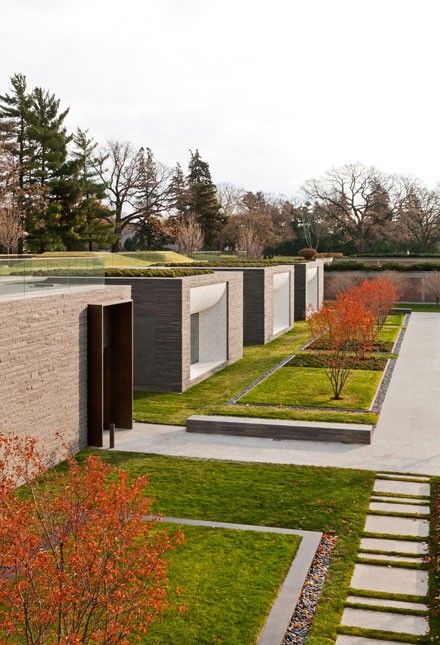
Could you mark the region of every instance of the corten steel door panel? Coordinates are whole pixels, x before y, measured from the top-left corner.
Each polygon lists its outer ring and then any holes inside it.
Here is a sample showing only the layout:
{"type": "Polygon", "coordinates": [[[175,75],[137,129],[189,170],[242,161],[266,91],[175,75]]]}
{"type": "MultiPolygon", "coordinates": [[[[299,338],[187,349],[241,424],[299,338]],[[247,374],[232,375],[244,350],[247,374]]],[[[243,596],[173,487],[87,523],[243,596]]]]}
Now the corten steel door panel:
{"type": "Polygon", "coordinates": [[[99,447],[103,446],[103,431],[112,423],[121,428],[132,428],[133,359],[132,301],[107,305],[89,305],[88,310],[88,444],[99,447]]]}

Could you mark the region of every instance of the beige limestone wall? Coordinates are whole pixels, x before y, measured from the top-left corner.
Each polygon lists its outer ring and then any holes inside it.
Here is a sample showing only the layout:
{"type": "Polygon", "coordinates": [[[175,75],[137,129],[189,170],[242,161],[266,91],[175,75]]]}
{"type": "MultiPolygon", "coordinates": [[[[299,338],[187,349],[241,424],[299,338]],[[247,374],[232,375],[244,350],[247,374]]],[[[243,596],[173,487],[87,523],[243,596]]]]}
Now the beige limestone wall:
{"type": "Polygon", "coordinates": [[[73,288],[69,291],[9,299],[0,299],[0,432],[35,436],[52,461],[59,461],[65,457],[67,450],[59,444],[58,431],[70,451],[76,451],[86,446],[87,434],[87,305],[125,301],[131,298],[130,286],[99,286],[86,288],[73,288]]]}

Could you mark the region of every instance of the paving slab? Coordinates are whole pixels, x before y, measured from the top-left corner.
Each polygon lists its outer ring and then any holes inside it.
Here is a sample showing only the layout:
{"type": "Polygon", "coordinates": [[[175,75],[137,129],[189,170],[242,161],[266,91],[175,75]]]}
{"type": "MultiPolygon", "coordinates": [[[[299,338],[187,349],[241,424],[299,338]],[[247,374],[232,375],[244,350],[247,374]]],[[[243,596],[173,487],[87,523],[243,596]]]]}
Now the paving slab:
{"type": "Polygon", "coordinates": [[[396,540],[385,538],[362,538],[360,545],[361,549],[366,549],[384,551],[395,551],[410,554],[421,554],[423,555],[428,554],[428,545],[424,542],[418,542],[403,540],[396,540]]]}
{"type": "Polygon", "coordinates": [[[375,560],[385,562],[398,562],[403,563],[407,562],[409,563],[424,564],[423,558],[418,557],[405,556],[385,555],[381,554],[359,553],[357,558],[360,560],[375,560]]]}
{"type": "Polygon", "coordinates": [[[396,641],[371,639],[357,636],[339,635],[337,638],[335,645],[408,645],[400,641],[396,641]]]}
{"type": "Polygon", "coordinates": [[[397,493],[398,494],[424,496],[429,497],[430,493],[430,485],[427,483],[423,483],[404,481],[399,481],[383,479],[375,479],[373,492],[397,493]]]}
{"type": "Polygon", "coordinates": [[[391,535],[398,535],[416,537],[427,537],[429,534],[429,524],[428,520],[399,517],[374,515],[367,515],[364,531],[374,533],[381,533],[391,535]]]}
{"type": "Polygon", "coordinates": [[[422,603],[418,603],[378,598],[374,598],[352,595],[347,596],[347,602],[356,603],[363,603],[361,604],[382,607],[387,607],[391,608],[412,610],[427,611],[429,610],[428,605],[422,603]]]}
{"type": "Polygon", "coordinates": [[[423,515],[429,515],[430,511],[430,507],[425,505],[417,505],[395,503],[391,503],[383,501],[378,502],[373,500],[370,503],[369,509],[373,511],[380,511],[398,513],[415,513],[423,515]]]}
{"type": "Polygon", "coordinates": [[[409,504],[414,507],[419,506],[425,506],[429,504],[429,500],[420,499],[408,497],[401,497],[383,496],[382,497],[380,493],[376,493],[371,496],[371,501],[377,501],[390,503],[391,502],[395,502],[401,504],[409,504]]]}
{"type": "Polygon", "coordinates": [[[358,563],[355,567],[351,583],[352,588],[386,593],[397,594],[405,593],[411,595],[426,596],[428,592],[428,572],[416,569],[408,569],[400,567],[394,567],[375,565],[362,564],[358,563]]]}
{"type": "Polygon", "coordinates": [[[422,616],[409,615],[391,612],[381,611],[373,611],[361,609],[345,608],[343,614],[341,624],[348,626],[384,631],[395,632],[403,634],[409,634],[417,636],[422,635],[426,635],[429,631],[429,624],[427,618],[422,616]]]}

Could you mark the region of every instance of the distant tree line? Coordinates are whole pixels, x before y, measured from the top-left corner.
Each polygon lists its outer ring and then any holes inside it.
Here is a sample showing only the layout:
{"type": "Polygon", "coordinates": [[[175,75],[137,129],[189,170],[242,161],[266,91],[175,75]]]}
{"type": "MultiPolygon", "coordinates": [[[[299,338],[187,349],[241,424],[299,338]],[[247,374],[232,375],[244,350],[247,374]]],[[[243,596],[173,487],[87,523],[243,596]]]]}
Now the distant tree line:
{"type": "Polygon", "coordinates": [[[248,258],[294,253],[306,245],[322,251],[341,251],[347,254],[412,252],[421,254],[435,252],[440,243],[440,189],[430,190],[415,178],[386,175],[374,168],[356,164],[330,170],[324,177],[307,182],[296,198],[246,190],[229,183],[214,184],[208,164],[196,149],[191,151],[187,171],[177,164],[173,169],[157,160],[149,147],[137,147],[126,141],[109,141],[101,147],[85,129],[69,133],[65,125],[68,112],[54,94],[41,88],[28,88],[25,76],[18,74],[11,77],[11,88],[0,97],[0,245],[4,251],[89,250],[99,249],[126,250],[156,249],[173,243],[190,254],[202,248],[244,253],[248,258]]]}

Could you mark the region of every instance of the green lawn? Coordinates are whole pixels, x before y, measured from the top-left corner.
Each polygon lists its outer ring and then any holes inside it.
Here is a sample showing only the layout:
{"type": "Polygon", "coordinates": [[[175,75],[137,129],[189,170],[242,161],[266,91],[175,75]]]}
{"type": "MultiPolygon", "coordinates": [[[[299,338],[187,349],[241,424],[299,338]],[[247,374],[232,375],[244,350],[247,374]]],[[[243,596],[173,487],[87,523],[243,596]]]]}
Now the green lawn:
{"type": "MultiPolygon", "coordinates": [[[[162,251],[146,251],[126,252],[118,253],[116,257],[126,259],[133,260],[138,263],[138,261],[150,265],[160,263],[173,263],[171,262],[180,263],[184,262],[187,263],[191,263],[194,261],[189,257],[181,254],[174,251],[164,250],[162,251]]],[[[117,264],[114,266],[122,266],[117,264]]]]}
{"type": "MultiPolygon", "coordinates": [[[[141,642],[153,645],[158,643],[162,645],[227,643],[231,645],[253,645],[263,625],[298,548],[301,538],[292,536],[188,526],[181,526],[185,536],[184,544],[168,555],[170,561],[169,576],[171,593],[178,587],[182,590],[177,602],[184,604],[188,610],[185,614],[176,612],[175,606],[164,614],[159,621],[153,624],[148,634],[141,642]]],[[[176,530],[175,525],[167,525],[171,533],[176,530]]]]}
{"type": "MultiPolygon", "coordinates": [[[[308,641],[308,645],[329,645],[334,642],[356,558],[375,473],[367,471],[299,466],[235,463],[105,451],[95,451],[107,462],[119,465],[133,476],[147,473],[151,482],[149,494],[156,498],[153,510],[174,516],[320,531],[335,532],[339,537],[333,554],[329,573],[308,641]]],[[[188,589],[193,589],[191,553],[187,558],[190,564],[188,589]]],[[[204,610],[199,605],[199,594],[190,594],[197,604],[195,612],[204,610]]],[[[237,569],[229,570],[225,567],[226,572],[231,578],[237,575],[237,569]]],[[[183,638],[173,642],[189,643],[202,641],[188,641],[183,638]]],[[[180,553],[177,559],[177,568],[186,564],[179,564],[180,553]]],[[[84,452],[79,456],[80,460],[88,452],[84,452]]],[[[225,643],[236,642],[225,639],[225,643]]],[[[252,575],[258,575],[256,568],[252,575]]],[[[221,642],[212,640],[208,643],[221,642]]]]}
{"type": "MultiPolygon", "coordinates": [[[[297,322],[293,330],[266,345],[258,345],[244,348],[244,358],[183,393],[166,393],[134,392],[134,417],[136,421],[171,424],[185,424],[187,418],[192,414],[209,414],[213,408],[224,405],[231,397],[238,393],[265,371],[280,361],[287,355],[296,351],[308,340],[308,331],[306,322],[297,322]]],[[[229,406],[230,414],[234,413],[229,406]]]]}
{"type": "Polygon", "coordinates": [[[380,371],[366,370],[355,370],[351,372],[343,391],[341,399],[337,400],[333,399],[329,382],[324,368],[283,367],[264,380],[240,400],[246,403],[264,403],[276,405],[284,405],[313,407],[317,406],[343,408],[368,409],[371,404],[382,375],[380,371]]]}
{"type": "Polygon", "coordinates": [[[415,312],[440,312],[440,305],[425,303],[416,304],[412,303],[398,303],[397,307],[400,307],[410,309],[415,312]]]}
{"type": "Polygon", "coordinates": [[[244,415],[267,418],[294,419],[316,421],[338,421],[350,423],[376,423],[377,415],[370,413],[353,413],[292,410],[266,407],[228,406],[227,401],[242,390],[265,371],[290,354],[299,350],[309,337],[307,323],[297,322],[294,329],[268,344],[244,347],[244,358],[183,393],[166,393],[134,392],[134,417],[136,421],[156,423],[184,425],[191,414],[221,414],[240,417],[244,415]]]}

